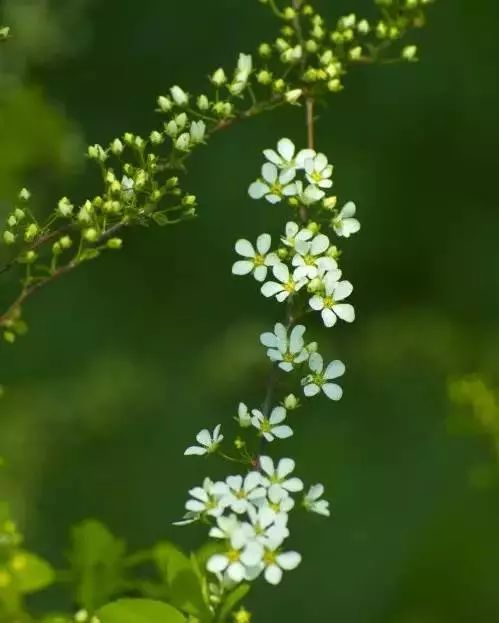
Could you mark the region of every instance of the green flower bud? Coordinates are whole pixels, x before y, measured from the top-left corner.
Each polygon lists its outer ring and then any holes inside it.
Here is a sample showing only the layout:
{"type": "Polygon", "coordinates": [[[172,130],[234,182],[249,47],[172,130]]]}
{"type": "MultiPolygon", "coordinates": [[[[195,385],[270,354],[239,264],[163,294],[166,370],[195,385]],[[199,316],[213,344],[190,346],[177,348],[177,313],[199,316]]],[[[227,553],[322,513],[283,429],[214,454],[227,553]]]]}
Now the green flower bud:
{"type": "Polygon", "coordinates": [[[308,39],[305,44],[305,48],[307,52],[312,54],[316,53],[318,49],[318,45],[316,41],[312,39],[308,39]]]}
{"type": "Polygon", "coordinates": [[[283,405],[288,411],[294,410],[299,407],[300,402],[298,398],[293,394],[289,394],[284,398],[283,405]]]}
{"type": "Polygon", "coordinates": [[[58,203],[58,211],[60,215],[66,218],[70,217],[73,211],[74,207],[70,202],[68,198],[67,197],[63,197],[58,203]]]}
{"type": "Polygon", "coordinates": [[[277,38],[275,42],[275,45],[278,51],[282,53],[283,52],[289,49],[290,46],[288,42],[282,38],[277,38]]]}
{"type": "Polygon", "coordinates": [[[174,85],[170,90],[171,95],[175,103],[179,106],[187,106],[189,101],[189,95],[184,91],[177,85],[174,85]]]}
{"type": "Polygon", "coordinates": [[[167,189],[171,189],[177,186],[178,184],[178,177],[170,177],[166,182],[165,186],[167,189]]]}
{"type": "Polygon", "coordinates": [[[258,82],[263,85],[267,85],[271,83],[272,81],[272,73],[266,70],[263,70],[259,71],[256,77],[258,82]]]}
{"type": "Polygon", "coordinates": [[[7,222],[8,226],[12,228],[16,226],[17,224],[17,220],[15,216],[14,215],[10,215],[7,220],[7,222]]]}
{"type": "Polygon", "coordinates": [[[272,54],[272,50],[271,46],[267,43],[263,43],[259,46],[258,51],[259,55],[264,58],[269,58],[272,54]]]}
{"type": "Polygon", "coordinates": [[[189,151],[191,138],[189,132],[184,132],[176,139],[175,144],[175,148],[181,151],[189,151]]]}
{"type": "Polygon", "coordinates": [[[22,209],[18,208],[17,207],[14,211],[14,214],[18,222],[20,222],[24,219],[26,215],[24,211],[22,209]]]}
{"type": "Polygon", "coordinates": [[[90,158],[98,160],[102,162],[107,158],[106,154],[103,148],[98,144],[96,144],[92,146],[89,146],[87,151],[88,155],[90,158]]]}
{"type": "Polygon", "coordinates": [[[6,245],[10,245],[14,244],[15,240],[15,235],[10,231],[7,230],[3,232],[3,238],[4,242],[6,245]]]}
{"type": "Polygon", "coordinates": [[[313,222],[308,223],[307,228],[310,231],[315,235],[316,234],[320,231],[320,227],[318,223],[311,221],[313,222]]]}
{"type": "Polygon", "coordinates": [[[213,73],[211,77],[211,81],[215,86],[219,87],[226,83],[227,82],[227,78],[223,68],[219,68],[213,73]]]}
{"type": "Polygon", "coordinates": [[[172,138],[176,137],[178,135],[179,129],[177,125],[174,120],[171,120],[165,127],[165,131],[168,136],[172,138]]]}
{"type": "Polygon", "coordinates": [[[284,96],[286,101],[291,104],[296,104],[302,95],[303,93],[302,89],[293,89],[293,90],[286,92],[284,96]]]}
{"type": "Polygon", "coordinates": [[[118,238],[114,237],[116,238],[111,238],[107,241],[106,246],[110,249],[114,250],[118,250],[122,248],[122,239],[118,238]]]}
{"type": "Polygon", "coordinates": [[[318,74],[316,69],[312,67],[309,67],[305,72],[303,75],[303,79],[307,82],[314,82],[317,80],[318,74]]]}
{"type": "Polygon", "coordinates": [[[302,12],[304,16],[311,16],[314,14],[314,10],[312,6],[309,4],[305,5],[304,5],[302,9],[302,12]]]}
{"type": "Polygon", "coordinates": [[[113,212],[113,202],[110,200],[106,200],[103,205],[102,208],[104,212],[108,214],[113,212]]]}
{"type": "Polygon", "coordinates": [[[134,146],[139,149],[142,149],[144,146],[145,142],[143,138],[139,136],[136,136],[134,142],[134,146]]]}
{"type": "Polygon", "coordinates": [[[330,197],[326,197],[323,201],[323,207],[328,210],[330,210],[334,209],[337,203],[337,198],[336,196],[332,196],[330,197]]]}
{"type": "Polygon", "coordinates": [[[199,110],[203,111],[207,111],[209,108],[210,104],[208,99],[206,95],[200,95],[197,99],[197,106],[199,110]]]}
{"type": "Polygon", "coordinates": [[[401,55],[403,59],[408,61],[411,62],[417,61],[417,54],[418,50],[417,46],[413,45],[410,45],[403,48],[402,53],[401,55]]]}
{"type": "Polygon", "coordinates": [[[362,54],[362,49],[360,45],[356,47],[349,50],[349,56],[351,60],[358,60],[361,58],[362,54]]]}
{"type": "Polygon", "coordinates": [[[111,185],[117,181],[113,171],[112,170],[108,170],[106,173],[105,179],[106,183],[111,185]]]}
{"type": "Polygon", "coordinates": [[[310,293],[314,293],[321,290],[323,286],[321,279],[320,279],[316,277],[308,283],[307,287],[307,291],[310,293]]]}
{"type": "Polygon", "coordinates": [[[56,256],[61,254],[63,250],[61,246],[60,242],[55,242],[52,246],[52,254],[56,256]]]}
{"type": "Polygon", "coordinates": [[[182,200],[182,205],[187,207],[196,205],[197,199],[195,195],[185,195],[182,200]]]}
{"type": "MultiPolygon", "coordinates": [[[[339,249],[334,245],[333,245],[327,250],[326,254],[329,258],[330,257],[335,260],[340,259],[338,258],[342,255],[339,249]]],[[[331,224],[333,225],[334,221],[334,219],[331,224]]]]}
{"type": "Polygon", "coordinates": [[[72,245],[72,241],[70,237],[68,236],[63,236],[59,241],[60,244],[63,249],[69,249],[72,245]]]}
{"type": "Polygon", "coordinates": [[[273,90],[278,93],[284,92],[286,85],[283,79],[278,79],[274,81],[273,86],[273,90]]]}
{"type": "Polygon", "coordinates": [[[376,27],[376,34],[378,38],[382,39],[386,38],[386,37],[388,33],[388,29],[386,25],[383,21],[379,21],[376,27]]]}
{"type": "Polygon", "coordinates": [[[131,133],[128,132],[124,134],[124,141],[127,145],[131,145],[133,144],[135,140],[135,136],[131,133]]]}
{"type": "Polygon", "coordinates": [[[116,200],[112,201],[111,209],[112,213],[117,214],[121,211],[121,207],[122,207],[120,202],[116,200]]]}
{"type": "Polygon", "coordinates": [[[285,38],[290,39],[294,36],[294,30],[291,26],[287,25],[286,25],[281,28],[281,33],[285,38]]]}
{"type": "Polygon", "coordinates": [[[116,179],[111,183],[110,188],[110,192],[114,194],[117,194],[121,192],[121,187],[122,189],[121,183],[117,180],[116,179]]]}
{"type": "Polygon", "coordinates": [[[20,200],[27,201],[30,199],[31,195],[31,193],[25,188],[23,188],[19,193],[18,197],[19,197],[20,200]]]}
{"type": "Polygon", "coordinates": [[[246,444],[244,440],[243,440],[239,437],[237,437],[234,441],[234,445],[237,450],[240,450],[244,448],[246,444]]]}
{"type": "Polygon", "coordinates": [[[283,15],[284,19],[289,20],[291,20],[295,19],[296,15],[297,15],[295,9],[291,7],[285,7],[283,11],[283,15]]]}
{"type": "Polygon", "coordinates": [[[6,331],[3,333],[3,337],[6,342],[11,344],[15,342],[16,338],[16,334],[11,331],[6,331]]]}
{"type": "Polygon", "coordinates": [[[95,242],[98,238],[98,233],[96,229],[94,228],[89,228],[84,230],[83,234],[85,239],[89,242],[95,242]]]}
{"type": "Polygon", "coordinates": [[[96,196],[92,201],[92,205],[97,208],[101,207],[103,203],[103,198],[100,196],[96,196]]]}
{"type": "Polygon", "coordinates": [[[167,97],[163,96],[159,96],[157,100],[158,105],[160,110],[165,113],[170,111],[172,109],[173,105],[172,101],[167,97]]]}
{"type": "Polygon", "coordinates": [[[312,342],[306,346],[306,350],[311,354],[317,352],[318,348],[318,343],[316,342],[312,342]]]}
{"type": "Polygon", "coordinates": [[[358,23],[357,28],[358,32],[364,35],[369,33],[370,29],[370,27],[369,23],[365,18],[358,23]]]}
{"type": "Polygon", "coordinates": [[[37,235],[39,230],[38,226],[34,223],[30,223],[26,228],[24,234],[24,238],[25,242],[29,242],[28,243],[33,241],[37,235]]]}
{"type": "Polygon", "coordinates": [[[339,79],[333,79],[329,81],[327,86],[329,91],[332,92],[338,92],[342,90],[342,88],[343,88],[339,79]]]}
{"type": "Polygon", "coordinates": [[[124,147],[120,139],[116,138],[111,144],[111,152],[117,156],[121,155],[124,149],[124,147]]]}
{"type": "Polygon", "coordinates": [[[158,145],[162,143],[164,140],[163,136],[160,132],[156,131],[152,131],[154,132],[151,132],[150,137],[151,143],[158,145]]]}
{"type": "Polygon", "coordinates": [[[38,256],[36,252],[32,250],[28,250],[24,256],[24,262],[28,264],[31,264],[37,260],[38,256]]]}
{"type": "Polygon", "coordinates": [[[188,121],[187,113],[183,112],[179,114],[174,118],[176,124],[180,131],[181,130],[186,126],[186,125],[188,121]]]}

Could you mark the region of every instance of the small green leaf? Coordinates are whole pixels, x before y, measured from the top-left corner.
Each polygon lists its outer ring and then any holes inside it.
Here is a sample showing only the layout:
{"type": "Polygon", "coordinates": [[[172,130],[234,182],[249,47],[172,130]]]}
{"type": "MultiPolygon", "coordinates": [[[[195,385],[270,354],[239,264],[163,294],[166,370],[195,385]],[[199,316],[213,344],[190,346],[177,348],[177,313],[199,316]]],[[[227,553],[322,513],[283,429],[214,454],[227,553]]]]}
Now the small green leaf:
{"type": "Polygon", "coordinates": [[[164,542],[157,545],[154,550],[154,558],[159,571],[167,586],[169,599],[171,603],[183,611],[203,619],[207,614],[207,607],[203,597],[202,586],[189,558],[171,543],[164,542]]]}
{"type": "Polygon", "coordinates": [[[14,556],[9,563],[9,565],[17,581],[17,587],[20,593],[32,593],[43,589],[50,585],[54,582],[54,571],[50,564],[41,558],[28,552],[18,551],[14,556]]]}
{"type": "Polygon", "coordinates": [[[185,623],[186,619],[179,611],[170,605],[163,602],[144,599],[123,599],[106,605],[96,612],[96,614],[101,623],[185,623]]]}
{"type": "Polygon", "coordinates": [[[228,617],[234,609],[237,604],[246,596],[250,589],[250,586],[247,584],[241,584],[231,592],[224,598],[222,607],[220,611],[219,617],[219,621],[222,623],[227,620],[228,617]]]}

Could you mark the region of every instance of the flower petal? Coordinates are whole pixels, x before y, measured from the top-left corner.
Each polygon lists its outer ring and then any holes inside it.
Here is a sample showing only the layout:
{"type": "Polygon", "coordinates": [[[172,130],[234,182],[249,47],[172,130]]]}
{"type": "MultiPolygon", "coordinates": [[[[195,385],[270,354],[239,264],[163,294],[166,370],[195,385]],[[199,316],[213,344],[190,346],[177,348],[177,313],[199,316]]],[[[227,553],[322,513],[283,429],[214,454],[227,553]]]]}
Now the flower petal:
{"type": "Polygon", "coordinates": [[[269,192],[270,189],[268,185],[258,180],[254,182],[249,186],[248,193],[251,198],[256,200],[260,199],[265,196],[265,194],[269,192]]]}
{"type": "Polygon", "coordinates": [[[328,380],[338,378],[344,375],[346,370],[345,366],[343,362],[338,360],[335,360],[329,363],[324,373],[324,378],[328,380]]]}
{"type": "Polygon", "coordinates": [[[279,462],[277,468],[277,477],[281,480],[287,477],[295,468],[295,461],[290,458],[282,458],[279,462]]]}
{"type": "Polygon", "coordinates": [[[254,266],[253,262],[246,260],[239,260],[234,263],[232,267],[232,274],[237,275],[246,275],[252,272],[254,266]]]}
{"type": "Polygon", "coordinates": [[[334,306],[334,312],[343,320],[347,322],[353,322],[355,319],[355,311],[353,306],[349,304],[338,304],[334,306]]]}
{"type": "Polygon", "coordinates": [[[238,254],[244,257],[253,258],[255,255],[255,250],[252,244],[248,240],[244,239],[238,239],[235,245],[235,249],[238,254]]]}
{"type": "Polygon", "coordinates": [[[273,282],[265,282],[261,288],[261,292],[264,296],[268,298],[273,296],[281,292],[283,288],[281,283],[273,282]]]}
{"type": "Polygon", "coordinates": [[[263,165],[261,171],[263,179],[267,182],[272,185],[277,181],[278,177],[278,170],[276,165],[268,162],[263,165]]]}
{"type": "Polygon", "coordinates": [[[258,251],[261,255],[265,255],[269,251],[271,244],[271,237],[268,233],[264,233],[259,235],[256,242],[256,246],[258,251]]]}
{"type": "MultiPolygon", "coordinates": [[[[326,308],[322,310],[321,315],[325,326],[329,328],[334,326],[336,324],[337,318],[336,314],[330,309],[326,308]]],[[[335,309],[336,311],[336,307],[335,305],[335,309]]]]}
{"type": "Polygon", "coordinates": [[[274,585],[278,585],[282,578],[283,573],[279,566],[275,564],[270,564],[272,565],[267,566],[264,573],[265,580],[270,584],[274,585]]]}
{"type": "Polygon", "coordinates": [[[282,553],[277,556],[277,563],[282,569],[287,570],[292,570],[296,568],[300,563],[302,558],[300,554],[296,552],[290,551],[292,552],[288,552],[282,553]]]}
{"type": "Polygon", "coordinates": [[[270,416],[269,421],[271,425],[279,424],[279,423],[283,422],[286,418],[286,410],[283,406],[278,406],[273,409],[270,416]]]}
{"type": "Polygon", "coordinates": [[[268,270],[267,266],[261,265],[256,267],[253,274],[257,282],[263,282],[266,278],[268,270]]]}
{"type": "Polygon", "coordinates": [[[277,148],[280,155],[288,162],[292,160],[295,152],[295,146],[291,140],[287,138],[283,138],[277,143],[277,148]]]}
{"type": "Polygon", "coordinates": [[[343,390],[339,385],[332,383],[327,383],[322,386],[322,388],[326,396],[332,400],[336,401],[340,400],[343,394],[343,390]]]}
{"type": "Polygon", "coordinates": [[[310,356],[309,362],[309,366],[312,371],[317,373],[318,372],[322,372],[323,368],[323,360],[322,356],[318,353],[312,353],[310,356]]]}
{"type": "Polygon", "coordinates": [[[293,430],[287,425],[280,425],[282,426],[277,426],[273,428],[272,429],[272,434],[279,439],[285,439],[291,437],[293,434],[293,430]]]}
{"type": "Polygon", "coordinates": [[[348,297],[353,291],[353,285],[348,281],[340,281],[334,289],[333,296],[336,301],[341,301],[348,297]]]}

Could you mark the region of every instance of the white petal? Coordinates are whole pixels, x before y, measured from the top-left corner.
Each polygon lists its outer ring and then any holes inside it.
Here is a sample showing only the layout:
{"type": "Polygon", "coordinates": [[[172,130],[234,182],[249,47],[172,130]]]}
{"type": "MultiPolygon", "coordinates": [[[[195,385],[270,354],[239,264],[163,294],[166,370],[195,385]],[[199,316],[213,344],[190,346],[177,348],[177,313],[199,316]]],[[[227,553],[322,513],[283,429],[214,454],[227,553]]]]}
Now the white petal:
{"type": "Polygon", "coordinates": [[[340,213],[339,216],[344,219],[350,218],[354,216],[356,212],[356,206],[354,202],[350,201],[345,204],[340,213]]]}
{"type": "MultiPolygon", "coordinates": [[[[326,308],[322,310],[321,315],[325,326],[329,328],[334,326],[336,324],[337,318],[336,314],[330,309],[326,308]]],[[[335,309],[336,311],[336,306],[335,309]]]]}
{"type": "Polygon", "coordinates": [[[209,498],[207,491],[201,487],[194,487],[193,489],[189,490],[189,495],[202,501],[206,502],[209,498]]]}
{"type": "Polygon", "coordinates": [[[261,483],[261,477],[260,473],[256,471],[252,471],[247,474],[244,480],[244,491],[250,491],[252,490],[261,483]]]}
{"type": "Polygon", "coordinates": [[[327,383],[322,386],[322,388],[327,397],[335,401],[340,400],[343,394],[342,388],[336,384],[331,383],[327,383]]]}
{"type": "Polygon", "coordinates": [[[264,573],[264,576],[267,582],[273,585],[279,584],[282,578],[283,573],[279,566],[275,564],[270,564],[272,565],[267,566],[264,573]]]}
{"type": "Polygon", "coordinates": [[[268,233],[264,233],[257,237],[256,246],[258,251],[261,255],[265,255],[269,251],[271,244],[271,237],[268,233]]]}
{"type": "Polygon", "coordinates": [[[318,500],[324,493],[324,486],[321,484],[318,484],[311,486],[306,496],[307,500],[318,500]]]}
{"type": "Polygon", "coordinates": [[[309,299],[309,305],[313,310],[320,311],[324,308],[324,298],[318,295],[315,295],[309,299]]]}
{"type": "Polygon", "coordinates": [[[267,275],[268,270],[267,266],[261,265],[254,268],[254,275],[255,279],[259,282],[263,282],[265,279],[267,275]]]}
{"type": "Polygon", "coordinates": [[[356,233],[360,230],[361,226],[360,222],[356,219],[352,218],[348,218],[343,221],[342,235],[347,238],[352,234],[356,233]]]}
{"type": "Polygon", "coordinates": [[[243,477],[240,475],[233,475],[226,478],[226,482],[229,487],[234,490],[238,491],[241,489],[243,482],[243,477]]]}
{"type": "Polygon", "coordinates": [[[334,306],[334,312],[343,320],[347,322],[353,322],[355,319],[355,311],[353,306],[349,304],[338,304],[334,306]]]}
{"type": "Polygon", "coordinates": [[[271,425],[278,424],[285,420],[286,416],[286,410],[283,406],[278,406],[273,409],[269,419],[269,421],[271,425]]]}
{"type": "Polygon", "coordinates": [[[295,152],[295,146],[291,140],[287,138],[282,138],[278,143],[277,148],[280,155],[288,162],[292,160],[295,152]]]}
{"type": "Polygon", "coordinates": [[[277,195],[273,194],[269,194],[265,197],[268,202],[272,204],[276,204],[280,202],[281,201],[281,197],[277,195]]]}
{"type": "Polygon", "coordinates": [[[320,234],[315,236],[311,243],[311,253],[314,255],[319,255],[325,252],[328,248],[330,244],[329,238],[325,234],[320,234]]]}
{"type": "Polygon", "coordinates": [[[252,244],[248,240],[244,239],[239,239],[235,245],[235,249],[238,254],[244,257],[253,258],[255,255],[255,250],[252,244]]]}
{"type": "Polygon", "coordinates": [[[277,469],[277,475],[280,480],[283,479],[291,473],[295,468],[295,460],[288,458],[282,458],[279,462],[277,469]]]}
{"type": "Polygon", "coordinates": [[[239,562],[235,562],[230,565],[227,570],[227,574],[230,579],[234,582],[239,583],[244,579],[245,574],[245,570],[243,565],[239,562]]]}
{"type": "Polygon", "coordinates": [[[322,372],[323,368],[323,360],[322,356],[318,353],[311,353],[309,361],[309,365],[310,369],[314,372],[322,372]]]}
{"type": "Polygon", "coordinates": [[[346,369],[344,363],[338,360],[335,360],[329,363],[324,373],[324,378],[328,380],[338,378],[344,375],[346,369]]]}
{"type": "Polygon", "coordinates": [[[267,182],[272,185],[277,181],[278,177],[278,170],[275,164],[269,163],[265,163],[262,167],[261,171],[263,179],[267,182]]]}
{"type": "Polygon", "coordinates": [[[277,563],[282,569],[287,570],[292,570],[296,568],[300,564],[301,560],[301,555],[296,552],[285,552],[277,556],[277,563]]]}
{"type": "Polygon", "coordinates": [[[274,474],[274,465],[273,461],[270,457],[266,456],[260,456],[259,461],[261,469],[268,475],[271,476],[274,474]]]}
{"type": "Polygon", "coordinates": [[[221,441],[223,438],[224,437],[220,435],[221,426],[219,423],[214,429],[212,436],[212,440],[215,441],[221,441]]]}
{"type": "Polygon", "coordinates": [[[336,301],[341,301],[348,297],[353,291],[353,285],[348,281],[340,281],[334,289],[333,296],[336,301]]]}
{"type": "Polygon", "coordinates": [[[304,392],[305,396],[310,397],[317,395],[319,393],[320,389],[316,384],[308,384],[304,386],[304,392]]]}
{"type": "Polygon", "coordinates": [[[200,456],[206,454],[207,452],[206,448],[204,448],[197,446],[191,446],[186,449],[184,453],[185,456],[193,455],[197,455],[200,456]]]}
{"type": "Polygon", "coordinates": [[[286,347],[287,341],[287,330],[285,326],[281,323],[276,323],[274,327],[274,331],[276,336],[278,340],[279,345],[284,345],[284,349],[286,347]]]}
{"type": "Polygon", "coordinates": [[[299,227],[297,223],[291,221],[286,224],[285,229],[285,233],[287,238],[291,238],[291,239],[295,237],[299,230],[299,227]]]}
{"type": "Polygon", "coordinates": [[[272,429],[272,434],[279,439],[285,439],[290,437],[293,435],[293,431],[290,426],[284,425],[280,425],[282,426],[277,426],[273,428],[272,429]]]}
{"type": "Polygon", "coordinates": [[[303,482],[298,478],[294,477],[285,481],[282,485],[285,489],[291,492],[297,492],[302,491],[304,487],[303,482]]]}
{"type": "Polygon", "coordinates": [[[281,351],[276,349],[271,349],[267,350],[267,355],[271,361],[277,362],[277,361],[281,362],[283,357],[281,351]]]}
{"type": "Polygon", "coordinates": [[[279,183],[284,186],[289,184],[295,177],[295,173],[294,169],[287,169],[283,171],[282,171],[279,177],[279,183]]]}
{"type": "Polygon", "coordinates": [[[268,348],[277,348],[278,343],[278,339],[277,336],[273,333],[267,332],[260,335],[260,340],[261,344],[268,348]]]}
{"type": "Polygon", "coordinates": [[[289,362],[285,362],[281,361],[278,365],[279,368],[286,372],[291,372],[293,369],[293,365],[289,362]]]}
{"type": "Polygon", "coordinates": [[[314,159],[312,158],[308,158],[304,160],[304,168],[307,174],[309,175],[313,173],[314,171],[314,159]]]}
{"type": "Polygon", "coordinates": [[[201,502],[197,500],[188,500],[185,506],[186,510],[197,513],[201,513],[202,512],[206,509],[206,505],[201,502]]]}
{"type": "Polygon", "coordinates": [[[304,325],[297,325],[292,329],[290,336],[290,349],[291,353],[295,354],[301,351],[304,343],[303,338],[304,333],[306,329],[304,325]]]}
{"type": "Polygon", "coordinates": [[[272,163],[279,166],[281,163],[281,158],[274,150],[270,149],[267,149],[263,151],[264,156],[272,163]]]}
{"type": "Polygon", "coordinates": [[[326,156],[322,153],[319,153],[315,158],[314,164],[317,171],[323,171],[328,165],[328,160],[326,156]]]}
{"type": "Polygon", "coordinates": [[[282,291],[282,284],[274,282],[267,282],[262,285],[261,289],[261,293],[266,297],[271,297],[282,291]]]}
{"type": "Polygon", "coordinates": [[[284,290],[281,291],[281,292],[276,295],[276,300],[281,303],[285,301],[289,296],[290,293],[288,291],[284,290]]]}
{"type": "Polygon", "coordinates": [[[296,159],[296,163],[299,168],[303,168],[305,160],[314,158],[316,153],[314,150],[310,149],[301,149],[297,155],[296,159]]]}
{"type": "Polygon", "coordinates": [[[280,262],[280,260],[277,254],[272,252],[272,253],[267,254],[266,258],[265,259],[265,265],[268,266],[273,266],[280,262]]]}
{"type": "Polygon", "coordinates": [[[248,274],[252,271],[254,266],[253,262],[246,260],[239,260],[233,264],[232,269],[232,274],[237,275],[244,275],[248,274]]]}
{"type": "Polygon", "coordinates": [[[289,279],[289,272],[288,268],[285,264],[281,262],[273,267],[273,273],[276,278],[280,281],[284,283],[288,281],[289,279]]]}
{"type": "Polygon", "coordinates": [[[249,186],[248,193],[251,198],[256,200],[260,199],[266,195],[266,193],[270,190],[269,186],[265,184],[260,181],[255,181],[249,186]]]}
{"type": "Polygon", "coordinates": [[[218,573],[222,572],[227,568],[229,561],[227,557],[221,554],[215,554],[208,560],[207,567],[208,571],[214,573],[218,573]]]}

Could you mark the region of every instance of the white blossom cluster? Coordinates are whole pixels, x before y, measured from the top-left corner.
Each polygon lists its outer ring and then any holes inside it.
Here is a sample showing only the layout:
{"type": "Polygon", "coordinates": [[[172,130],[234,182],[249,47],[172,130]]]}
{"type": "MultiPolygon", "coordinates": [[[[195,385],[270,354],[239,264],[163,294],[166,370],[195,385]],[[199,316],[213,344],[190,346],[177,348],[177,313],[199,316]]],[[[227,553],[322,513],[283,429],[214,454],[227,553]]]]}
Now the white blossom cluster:
{"type": "MultiPolygon", "coordinates": [[[[234,275],[252,275],[260,285],[262,295],[286,304],[286,320],[275,324],[273,330],[260,334],[260,341],[275,369],[287,374],[300,370],[303,393],[306,398],[322,394],[334,402],[341,399],[343,391],[337,381],[345,372],[345,365],[337,359],[326,364],[315,342],[305,341],[306,325],[299,322],[309,313],[318,312],[325,327],[332,327],[339,319],[351,323],[355,318],[354,308],[347,300],[353,290],[352,284],[343,278],[338,263],[339,251],[317,223],[311,220],[311,213],[319,222],[326,213],[327,225],[339,237],[347,238],[360,229],[352,201],[337,211],[335,198],[325,196],[333,185],[333,168],[326,156],[311,149],[297,150],[289,139],[282,138],[276,148],[263,151],[266,161],[261,170],[261,177],[250,186],[249,195],[255,199],[265,198],[270,204],[287,203],[296,210],[296,218],[288,220],[277,244],[273,246],[270,233],[260,233],[254,244],[246,239],[239,239],[234,247],[240,258],[231,266],[234,275]]],[[[220,544],[220,549],[207,560],[207,570],[217,577],[221,587],[255,579],[261,575],[271,584],[279,584],[285,571],[297,568],[302,556],[285,545],[290,535],[288,515],[299,507],[319,515],[330,516],[329,503],[323,498],[324,485],[315,483],[303,496],[304,484],[294,473],[295,461],[287,456],[275,461],[263,449],[292,436],[291,414],[300,404],[294,394],[288,394],[280,404],[273,404],[268,396],[261,408],[251,408],[241,401],[235,419],[244,438],[236,437],[233,444],[240,455],[236,457],[227,455],[222,447],[224,436],[219,425],[211,432],[205,429],[198,433],[195,444],[187,448],[185,455],[216,455],[246,465],[247,471],[217,482],[205,477],[203,484],[190,490],[184,516],[178,525],[201,521],[209,524],[209,536],[220,544]],[[296,503],[301,493],[301,504],[296,503]]],[[[235,76],[233,84],[245,78],[242,66],[241,77],[235,76]]]]}

